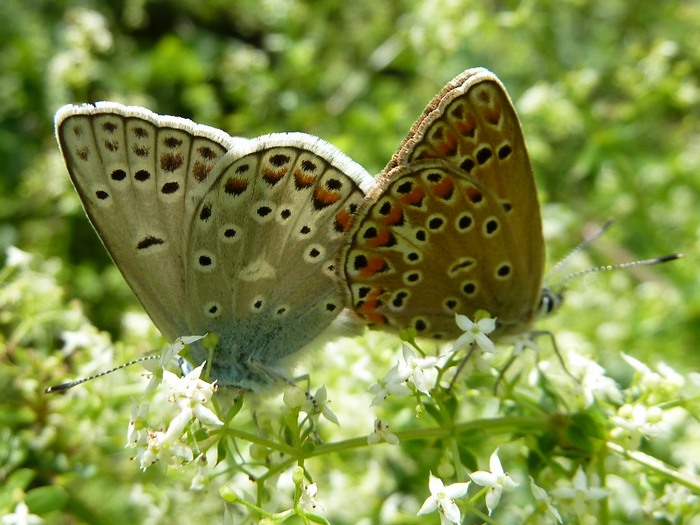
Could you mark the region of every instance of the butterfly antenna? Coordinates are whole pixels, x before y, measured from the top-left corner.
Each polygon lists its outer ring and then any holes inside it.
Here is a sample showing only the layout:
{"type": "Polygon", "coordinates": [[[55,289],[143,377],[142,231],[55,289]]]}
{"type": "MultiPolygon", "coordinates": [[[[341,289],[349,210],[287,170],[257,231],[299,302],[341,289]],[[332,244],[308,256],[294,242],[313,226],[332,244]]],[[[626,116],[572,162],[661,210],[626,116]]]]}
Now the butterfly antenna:
{"type": "Polygon", "coordinates": [[[104,371],[87,377],[53,386],[46,388],[44,393],[62,392],[86,382],[106,375],[133,365],[147,361],[160,358],[160,355],[154,355],[150,356],[146,356],[127,362],[109,370],[104,371]]]}
{"type": "Polygon", "coordinates": [[[590,268],[570,274],[549,285],[549,289],[555,289],[562,286],[566,282],[572,279],[577,278],[590,273],[608,271],[654,265],[671,261],[678,259],[683,258],[685,254],[679,253],[675,253],[664,256],[642,260],[628,262],[611,265],[603,265],[590,268]]]}
{"type": "MultiPolygon", "coordinates": [[[[550,279],[552,275],[556,273],[563,265],[567,261],[575,254],[586,248],[589,245],[605,233],[609,229],[613,222],[613,219],[609,219],[594,233],[586,238],[557,262],[554,265],[547,274],[544,279],[545,284],[550,279]]],[[[568,277],[562,280],[567,280],[573,276],[566,276],[568,277]]],[[[554,285],[548,285],[549,288],[553,288],[554,285]]],[[[578,273],[588,273],[588,271],[578,273]]],[[[591,269],[591,271],[597,271],[592,269],[591,269]]],[[[560,284],[560,281],[556,282],[560,284]]]]}

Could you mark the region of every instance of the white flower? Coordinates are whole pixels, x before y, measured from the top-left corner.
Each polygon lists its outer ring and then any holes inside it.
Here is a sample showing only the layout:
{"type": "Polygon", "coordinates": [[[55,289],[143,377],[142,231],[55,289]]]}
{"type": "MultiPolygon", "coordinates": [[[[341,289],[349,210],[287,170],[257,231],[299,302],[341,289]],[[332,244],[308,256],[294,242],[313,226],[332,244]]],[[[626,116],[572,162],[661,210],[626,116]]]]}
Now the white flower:
{"type": "Polygon", "coordinates": [[[397,436],[389,431],[389,427],[387,423],[381,419],[376,418],[374,422],[374,430],[368,437],[368,444],[372,445],[380,442],[382,439],[388,443],[393,445],[397,445],[400,442],[397,436]]]}
{"type": "Polygon", "coordinates": [[[81,48],[93,50],[102,53],[109,51],[113,45],[113,39],[107,22],[103,15],[96,11],[84,8],[75,8],[70,11],[70,21],[69,30],[65,37],[69,41],[71,48],[81,48]]]}
{"type": "Polygon", "coordinates": [[[685,385],[685,379],[672,368],[664,363],[659,363],[657,366],[658,371],[654,371],[650,367],[633,357],[622,353],[623,358],[634,369],[636,373],[630,388],[636,397],[645,396],[645,401],[649,404],[655,404],[663,401],[671,397],[676,397],[685,385]]]}
{"type": "Polygon", "coordinates": [[[454,501],[455,498],[460,498],[465,495],[469,487],[470,483],[456,483],[445,486],[441,479],[437,478],[430,472],[429,483],[429,488],[431,496],[427,498],[417,514],[419,516],[431,513],[436,510],[440,513],[441,519],[441,524],[445,525],[447,523],[458,524],[461,520],[461,514],[459,509],[454,501]]]}
{"type": "Polygon", "coordinates": [[[599,487],[589,487],[587,477],[581,466],[579,466],[570,486],[560,486],[552,490],[552,494],[556,499],[565,500],[572,500],[575,512],[580,516],[590,512],[590,502],[602,499],[608,497],[608,491],[599,487]]]}
{"type": "Polygon", "coordinates": [[[86,330],[76,331],[66,331],[61,332],[61,338],[63,341],[62,353],[67,356],[72,355],[75,350],[79,348],[84,348],[88,349],[96,347],[101,347],[105,346],[105,341],[99,334],[93,333],[86,330]]]}
{"type": "Polygon", "coordinates": [[[37,515],[30,513],[28,507],[25,502],[21,501],[16,505],[12,514],[8,514],[0,518],[0,524],[5,525],[38,525],[45,522],[42,518],[37,515]]]}
{"type": "MultiPolygon", "coordinates": [[[[6,250],[6,258],[5,265],[8,267],[27,267],[32,259],[32,255],[13,246],[9,246],[6,250]]],[[[24,503],[17,504],[17,509],[21,505],[24,503]]]]}
{"type": "Polygon", "coordinates": [[[127,447],[137,448],[136,456],[139,460],[143,471],[157,461],[167,464],[182,464],[192,462],[194,454],[191,448],[181,440],[186,437],[189,425],[195,419],[205,425],[220,427],[223,423],[212,410],[204,406],[211,398],[216,389],[215,385],[205,382],[199,378],[204,366],[204,363],[183,377],[179,377],[168,370],[162,369],[163,384],[169,389],[168,400],[179,408],[179,413],[170,421],[166,432],[149,430],[146,423],[149,408],[147,404],[140,406],[133,402],[127,437],[127,447]]]}
{"type": "Polygon", "coordinates": [[[490,472],[484,471],[477,471],[470,474],[471,480],[479,486],[489,487],[485,500],[488,511],[490,515],[499,502],[503,491],[509,492],[514,490],[518,485],[503,469],[498,454],[498,448],[492,454],[489,462],[490,472]]]}
{"type": "Polygon", "coordinates": [[[606,375],[606,371],[601,365],[589,358],[573,351],[569,351],[567,355],[568,366],[573,376],[577,378],[579,382],[576,386],[583,398],[583,402],[585,407],[592,405],[596,399],[607,399],[617,403],[621,403],[623,398],[620,388],[614,380],[606,375]]]}
{"type": "Polygon", "coordinates": [[[327,390],[325,385],[317,389],[317,390],[313,397],[315,400],[314,404],[316,412],[321,414],[328,420],[334,424],[339,425],[338,420],[336,416],[330,409],[328,405],[331,401],[327,399],[327,390]]]}
{"type": "Polygon", "coordinates": [[[206,457],[200,454],[194,461],[198,463],[195,474],[191,481],[189,489],[196,492],[202,492],[206,490],[211,480],[210,477],[210,471],[206,464],[206,457]]]}
{"type": "Polygon", "coordinates": [[[149,405],[146,403],[140,406],[136,401],[132,402],[130,419],[127,434],[127,442],[126,447],[135,447],[146,439],[147,424],[147,420],[149,409],[149,405]]]}
{"type": "Polygon", "coordinates": [[[456,340],[453,347],[453,351],[456,352],[475,343],[483,352],[495,353],[495,345],[488,336],[496,327],[496,318],[484,318],[475,323],[466,316],[462,315],[456,314],[455,319],[458,326],[464,333],[456,340]]]}
{"type": "Polygon", "coordinates": [[[145,446],[140,446],[137,453],[140,463],[141,469],[145,471],[150,466],[159,461],[165,464],[170,464],[179,465],[192,462],[193,458],[193,453],[190,448],[177,439],[181,436],[176,432],[166,433],[158,431],[159,432],[149,432],[146,441],[145,446]]]}
{"type": "Polygon", "coordinates": [[[513,336],[509,336],[499,339],[499,343],[506,345],[512,345],[513,348],[512,353],[513,358],[523,353],[525,349],[529,349],[533,351],[537,354],[541,353],[541,348],[529,333],[524,333],[513,336]]]}
{"type": "Polygon", "coordinates": [[[658,434],[662,429],[661,425],[663,414],[662,409],[656,406],[648,407],[640,403],[634,405],[626,404],[618,409],[617,415],[613,416],[611,420],[617,427],[611,433],[614,438],[618,439],[623,438],[628,438],[634,448],[642,437],[651,438],[658,434]]]}
{"type": "Polygon", "coordinates": [[[643,505],[644,510],[660,522],[665,522],[672,523],[677,520],[679,516],[690,516],[695,514],[699,500],[698,496],[686,487],[676,483],[665,483],[664,488],[663,495],[659,497],[653,491],[649,491],[646,495],[643,505]]]}
{"type": "Polygon", "coordinates": [[[312,484],[305,485],[301,493],[301,502],[304,506],[322,510],[325,508],[320,504],[316,498],[318,491],[316,483],[310,483],[312,484]]]}
{"type": "Polygon", "coordinates": [[[164,347],[158,359],[144,361],[142,364],[152,375],[151,379],[144,392],[147,394],[154,390],[163,379],[163,376],[167,366],[174,360],[185,347],[205,337],[206,336],[184,336],[178,338],[170,345],[164,347]]]}
{"type": "Polygon", "coordinates": [[[213,426],[223,426],[223,423],[212,410],[203,405],[209,401],[216,390],[216,386],[200,379],[201,372],[206,363],[203,363],[181,378],[167,370],[163,370],[163,381],[170,391],[168,399],[176,404],[182,411],[175,419],[189,417],[188,422],[195,417],[202,423],[213,426]]]}
{"type": "MultiPolygon", "coordinates": [[[[391,395],[398,397],[406,397],[412,394],[410,390],[404,383],[408,376],[400,372],[400,365],[397,363],[386,375],[383,379],[379,380],[368,389],[369,393],[374,394],[372,401],[370,406],[376,406],[382,403],[391,395]]],[[[407,372],[407,367],[401,367],[401,372],[407,372]]]]}
{"type": "Polygon", "coordinates": [[[398,374],[407,378],[410,378],[415,387],[418,391],[430,396],[430,390],[434,385],[437,375],[436,373],[429,379],[423,370],[431,370],[436,372],[435,368],[439,361],[439,358],[431,356],[419,357],[417,355],[409,345],[404,344],[402,350],[404,361],[399,367],[398,374]]]}
{"type": "Polygon", "coordinates": [[[179,413],[171,420],[165,433],[163,439],[169,443],[174,443],[184,437],[186,429],[194,417],[193,411],[188,407],[183,407],[179,413]]]}
{"type": "Polygon", "coordinates": [[[191,399],[203,403],[209,401],[215,390],[215,385],[202,380],[200,378],[201,373],[206,363],[202,363],[201,365],[195,368],[182,378],[167,370],[163,370],[163,381],[169,391],[169,398],[172,403],[183,399],[191,399]]]}
{"type": "Polygon", "coordinates": [[[544,509],[553,517],[560,523],[563,523],[561,516],[556,508],[552,505],[551,500],[549,496],[545,490],[537,485],[532,477],[530,477],[531,485],[531,490],[533,495],[538,503],[544,504],[544,509]]]}
{"type": "Polygon", "coordinates": [[[316,390],[316,394],[304,391],[295,386],[291,388],[286,389],[283,396],[283,399],[286,405],[293,408],[298,407],[316,422],[321,414],[328,420],[334,424],[339,425],[338,419],[328,406],[330,402],[327,398],[327,390],[325,385],[316,390]]]}

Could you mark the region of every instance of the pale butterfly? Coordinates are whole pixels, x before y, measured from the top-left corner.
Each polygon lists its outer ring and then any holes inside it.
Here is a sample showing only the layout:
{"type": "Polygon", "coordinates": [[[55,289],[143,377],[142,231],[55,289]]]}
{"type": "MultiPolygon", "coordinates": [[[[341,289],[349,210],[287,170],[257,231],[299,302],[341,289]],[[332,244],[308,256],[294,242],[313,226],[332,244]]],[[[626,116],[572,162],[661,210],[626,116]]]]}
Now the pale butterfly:
{"type": "MultiPolygon", "coordinates": [[[[322,332],[338,316],[344,305],[334,263],[354,211],[375,180],[360,166],[332,145],[316,137],[301,133],[270,134],[249,140],[231,137],[222,131],[177,117],[160,116],[142,108],[104,102],[93,105],[65,105],[55,116],[57,138],[69,173],[87,214],[111,256],[156,326],[171,341],[180,336],[216,332],[220,338],[212,359],[212,376],[219,384],[255,390],[276,380],[292,355],[322,332]]],[[[208,358],[207,350],[196,343],[189,352],[198,364],[208,358]]]]}
{"type": "Polygon", "coordinates": [[[450,82],[428,105],[360,207],[339,259],[339,269],[346,284],[349,304],[360,317],[370,324],[395,328],[414,327],[420,335],[435,338],[451,338],[459,335],[454,314],[465,314],[472,319],[479,308],[497,317],[499,335],[525,332],[541,312],[551,310],[558,302],[558,296],[542,288],[545,252],[540,211],[533,174],[518,117],[504,87],[495,75],[484,68],[468,69],[450,82]]]}

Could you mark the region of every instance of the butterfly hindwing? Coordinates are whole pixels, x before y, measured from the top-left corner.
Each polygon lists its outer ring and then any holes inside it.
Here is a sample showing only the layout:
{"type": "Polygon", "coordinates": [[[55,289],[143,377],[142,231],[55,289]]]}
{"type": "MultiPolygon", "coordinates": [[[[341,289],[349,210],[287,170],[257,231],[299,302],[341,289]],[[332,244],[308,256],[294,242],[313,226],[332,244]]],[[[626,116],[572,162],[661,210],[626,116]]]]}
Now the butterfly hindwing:
{"type": "Polygon", "coordinates": [[[378,186],[367,198],[359,213],[340,261],[351,304],[356,312],[368,322],[388,325],[397,328],[413,326],[421,333],[433,337],[457,336],[454,313],[473,315],[476,310],[483,309],[498,317],[502,333],[523,331],[534,318],[540,296],[544,263],[544,246],[539,208],[534,180],[519,121],[505,89],[497,78],[485,69],[466,70],[447,85],[426,108],[378,180],[378,186]]]}
{"type": "Polygon", "coordinates": [[[309,135],[290,133],[270,135],[253,140],[248,147],[231,151],[211,176],[211,185],[197,207],[189,239],[190,255],[187,285],[191,307],[188,311],[190,325],[219,333],[226,344],[220,344],[214,366],[217,377],[236,376],[238,381],[256,382],[255,367],[272,365],[319,334],[343,309],[343,300],[335,271],[335,260],[352,214],[373,182],[370,175],[331,145],[309,135]]]}

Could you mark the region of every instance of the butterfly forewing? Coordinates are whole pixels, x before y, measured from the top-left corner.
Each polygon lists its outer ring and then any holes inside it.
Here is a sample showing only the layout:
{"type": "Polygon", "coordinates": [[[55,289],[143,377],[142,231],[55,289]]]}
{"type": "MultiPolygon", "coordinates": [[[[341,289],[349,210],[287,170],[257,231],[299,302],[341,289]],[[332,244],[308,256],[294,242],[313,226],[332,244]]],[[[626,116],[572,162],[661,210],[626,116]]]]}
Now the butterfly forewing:
{"type": "Polygon", "coordinates": [[[480,180],[501,199],[501,205],[516,212],[514,225],[532,230],[536,229],[541,240],[541,222],[535,184],[519,119],[504,87],[493,74],[484,69],[479,68],[467,71],[450,82],[428,106],[425,113],[414,125],[390,165],[403,165],[415,160],[430,158],[441,158],[460,167],[464,172],[480,180]]]}
{"type": "Polygon", "coordinates": [[[244,140],[233,138],[218,130],[173,117],[161,117],[142,108],[106,103],[93,105],[65,106],[56,115],[57,136],[69,173],[92,223],[113,259],[159,329],[170,339],[188,332],[181,306],[186,300],[183,245],[182,240],[188,227],[184,212],[187,195],[193,191],[202,175],[234,144],[244,140]]]}
{"type": "Polygon", "coordinates": [[[400,327],[413,326],[422,334],[434,337],[456,336],[454,313],[473,315],[476,310],[483,309],[498,317],[501,333],[524,331],[534,317],[540,294],[544,262],[544,247],[536,189],[519,121],[505,89],[493,74],[483,69],[467,70],[449,83],[427,107],[390,163],[378,179],[378,185],[361,209],[340,263],[355,311],[370,322],[400,327]]]}

